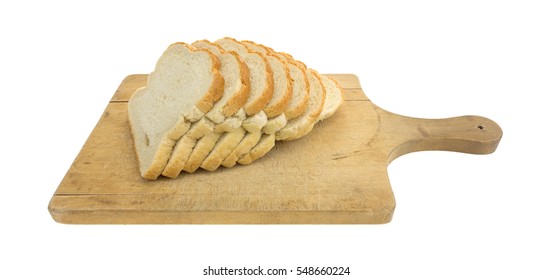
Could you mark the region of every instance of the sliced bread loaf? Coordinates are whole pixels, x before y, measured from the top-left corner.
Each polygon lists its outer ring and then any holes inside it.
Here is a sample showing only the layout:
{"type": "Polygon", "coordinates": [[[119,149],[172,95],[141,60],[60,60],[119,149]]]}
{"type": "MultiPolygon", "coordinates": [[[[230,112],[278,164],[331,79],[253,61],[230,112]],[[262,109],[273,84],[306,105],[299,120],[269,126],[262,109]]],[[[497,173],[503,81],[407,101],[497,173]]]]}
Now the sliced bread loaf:
{"type": "Polygon", "coordinates": [[[343,103],[344,102],[343,91],[340,85],[333,79],[325,75],[321,75],[321,77],[324,87],[326,90],[326,97],[322,111],[319,117],[320,120],[324,120],[332,116],[343,103]]]}
{"type": "Polygon", "coordinates": [[[128,114],[136,152],[138,159],[141,176],[147,179],[156,179],[162,172],[169,159],[176,141],[187,132],[190,126],[189,122],[198,120],[213,107],[214,103],[222,97],[224,81],[219,71],[220,65],[219,61],[211,52],[203,50],[196,50],[184,43],[175,43],[168,47],[157,62],[155,70],[149,75],[146,87],[137,90],[131,97],[128,103],[128,114]]]}
{"type": "Polygon", "coordinates": [[[248,116],[261,112],[271,99],[273,94],[274,84],[272,73],[267,60],[265,57],[258,53],[249,51],[245,46],[238,41],[232,38],[223,38],[215,41],[214,43],[227,51],[234,51],[241,57],[249,69],[250,75],[250,93],[248,98],[243,107],[248,116]]]}
{"type": "Polygon", "coordinates": [[[285,114],[288,121],[296,118],[303,114],[306,110],[309,98],[310,86],[309,80],[307,77],[306,68],[304,68],[302,64],[296,61],[288,61],[288,67],[290,71],[290,76],[293,81],[292,86],[292,98],[285,111],[285,114]]]}
{"type": "Polygon", "coordinates": [[[310,132],[316,123],[331,116],[343,102],[343,92],[337,82],[310,69],[286,53],[278,53],[268,47],[249,41],[240,42],[231,38],[224,38],[211,43],[205,40],[195,42],[192,46],[178,43],[170,46],[160,59],[145,88],[138,89],[129,102],[129,121],[135,142],[141,173],[144,178],[156,179],[161,173],[168,177],[176,177],[181,171],[194,172],[199,167],[212,171],[220,166],[231,167],[237,163],[249,164],[268,153],[275,145],[276,140],[289,141],[303,136],[310,132]],[[169,69],[160,74],[158,69],[166,69],[168,64],[169,69]],[[179,113],[174,103],[182,105],[179,113]],[[180,95],[183,91],[185,96],[192,94],[191,99],[180,95]],[[202,60],[199,53],[208,58],[202,60]],[[174,102],[168,106],[163,102],[174,102]],[[154,108],[145,108],[153,104],[154,108]],[[198,53],[195,58],[191,53],[198,53]],[[143,126],[144,121],[150,123],[143,126]]]}

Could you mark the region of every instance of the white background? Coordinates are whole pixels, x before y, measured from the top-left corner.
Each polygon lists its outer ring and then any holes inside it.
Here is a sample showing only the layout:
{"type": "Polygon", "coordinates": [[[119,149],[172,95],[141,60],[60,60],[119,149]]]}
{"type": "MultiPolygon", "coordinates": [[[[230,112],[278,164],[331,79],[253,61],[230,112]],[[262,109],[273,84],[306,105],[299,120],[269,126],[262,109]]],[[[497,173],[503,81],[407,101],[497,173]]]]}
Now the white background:
{"type": "Polygon", "coordinates": [[[377,1],[382,3],[359,1],[228,1],[130,2],[114,1],[67,2],[51,1],[3,1],[0,5],[1,158],[0,231],[0,279],[30,279],[36,276],[59,279],[208,279],[200,274],[205,266],[251,267],[350,266],[351,275],[340,279],[552,279],[552,211],[550,97],[552,93],[552,9],[549,1],[377,1]],[[353,73],[359,76],[364,91],[375,104],[392,112],[410,116],[436,118],[473,114],[489,117],[500,124],[505,134],[495,154],[480,156],[446,152],[421,152],[400,157],[389,166],[389,174],[398,205],[391,223],[383,225],[208,226],[194,225],[143,226],[74,226],[54,223],[47,210],[49,200],[123,78],[130,74],[150,72],[161,53],[171,42],[215,39],[225,36],[253,40],[290,53],[322,73],[353,73]]]}

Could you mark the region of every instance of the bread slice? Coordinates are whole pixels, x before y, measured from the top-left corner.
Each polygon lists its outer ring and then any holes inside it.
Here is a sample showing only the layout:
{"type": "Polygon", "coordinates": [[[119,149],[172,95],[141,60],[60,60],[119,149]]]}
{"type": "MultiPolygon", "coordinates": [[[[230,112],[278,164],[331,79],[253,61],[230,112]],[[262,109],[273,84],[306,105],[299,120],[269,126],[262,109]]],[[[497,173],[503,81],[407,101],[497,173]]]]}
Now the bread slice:
{"type": "Polygon", "coordinates": [[[322,82],[326,91],[326,97],[322,111],[319,117],[320,120],[324,120],[332,116],[343,103],[344,101],[343,90],[337,81],[325,75],[321,75],[322,82]]]}
{"type": "Polygon", "coordinates": [[[202,49],[210,51],[215,54],[220,62],[220,71],[225,81],[223,94],[220,100],[215,104],[211,110],[206,113],[202,120],[192,126],[203,133],[189,133],[180,139],[176,145],[169,160],[162,173],[165,176],[174,178],[179,174],[191,154],[197,140],[215,130],[215,124],[219,124],[224,122],[226,118],[230,117],[238,111],[245,103],[249,95],[250,85],[249,70],[245,64],[235,52],[228,52],[206,40],[193,42],[192,46],[198,49],[202,49]]]}
{"type": "Polygon", "coordinates": [[[288,122],[286,126],[280,130],[276,132],[276,140],[283,140],[287,141],[299,138],[310,132],[314,125],[318,120],[324,106],[326,95],[326,91],[322,83],[320,75],[314,69],[308,69],[307,73],[310,85],[309,100],[306,112],[299,117],[288,122]]]}
{"type": "Polygon", "coordinates": [[[290,102],[292,95],[292,84],[290,74],[287,65],[287,61],[280,58],[272,53],[270,49],[260,44],[255,43],[251,41],[242,41],[242,43],[250,50],[264,55],[269,63],[273,77],[274,83],[274,87],[273,96],[263,110],[269,119],[277,116],[284,112],[290,102]]]}
{"type": "Polygon", "coordinates": [[[271,100],[264,109],[268,119],[265,127],[263,127],[263,132],[269,134],[280,129],[286,125],[287,119],[283,113],[287,108],[291,101],[293,90],[292,92],[293,79],[292,81],[286,58],[280,56],[270,48],[254,42],[245,40],[247,41],[241,41],[248,49],[262,54],[266,56],[271,67],[274,79],[274,93],[271,100]]]}
{"type": "MultiPolygon", "coordinates": [[[[236,107],[240,108],[229,118],[227,113],[221,114],[224,116],[215,116],[216,112],[209,112],[205,115],[216,123],[214,131],[218,133],[222,133],[228,131],[232,131],[240,127],[246,116],[245,110],[242,108],[249,96],[250,92],[250,86],[251,82],[250,77],[249,68],[237,53],[233,51],[227,51],[215,44],[206,40],[202,40],[194,42],[194,43],[191,45],[199,49],[207,49],[226,58],[231,62],[226,64],[230,73],[236,73],[238,69],[240,74],[239,79],[229,79],[230,74],[224,75],[224,63],[221,63],[221,71],[226,79],[227,81],[225,85],[234,80],[234,84],[228,85],[229,88],[235,88],[236,95],[241,97],[234,102],[230,101],[224,108],[233,108],[232,112],[236,107]],[[233,66],[235,60],[237,66],[233,66]],[[224,118],[222,122],[220,120],[224,118]]],[[[231,90],[227,90],[225,87],[225,92],[234,92],[231,90]]]]}
{"type": "Polygon", "coordinates": [[[219,71],[220,63],[216,57],[211,52],[203,50],[196,50],[184,43],[176,43],[169,46],[159,59],[153,72],[149,75],[146,87],[138,89],[130,98],[128,104],[128,114],[141,176],[147,179],[156,179],[162,172],[169,159],[176,141],[187,132],[190,126],[189,122],[197,121],[214,106],[214,103],[222,97],[224,81],[219,71]]]}
{"type": "Polygon", "coordinates": [[[246,102],[243,107],[248,116],[261,112],[271,99],[273,95],[273,89],[274,89],[272,73],[266,58],[261,54],[249,51],[245,46],[235,39],[226,37],[215,41],[214,43],[227,51],[234,51],[241,57],[249,69],[250,75],[250,94],[246,102]]]}
{"type": "Polygon", "coordinates": [[[250,92],[250,76],[249,69],[245,63],[237,53],[230,51],[226,51],[220,47],[206,40],[201,40],[192,43],[192,46],[198,49],[203,49],[211,51],[216,55],[220,62],[220,71],[225,81],[225,84],[223,96],[205,116],[217,124],[222,122],[242,108],[248,99],[250,92]]]}
{"type": "Polygon", "coordinates": [[[307,77],[306,69],[301,62],[293,61],[288,61],[288,67],[290,72],[290,76],[293,81],[292,86],[292,98],[285,111],[285,114],[288,121],[296,118],[303,114],[306,110],[309,98],[310,86],[309,80],[307,77]]]}

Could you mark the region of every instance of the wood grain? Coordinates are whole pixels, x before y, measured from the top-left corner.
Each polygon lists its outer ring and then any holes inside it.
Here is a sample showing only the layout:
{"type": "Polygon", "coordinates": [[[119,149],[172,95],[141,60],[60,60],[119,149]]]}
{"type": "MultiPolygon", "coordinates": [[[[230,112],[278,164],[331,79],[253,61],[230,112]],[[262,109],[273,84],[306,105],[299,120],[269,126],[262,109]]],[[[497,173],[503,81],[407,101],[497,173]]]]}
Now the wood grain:
{"type": "Polygon", "coordinates": [[[499,143],[502,133],[500,126],[488,119],[476,116],[468,116],[437,120],[410,118],[388,112],[371,103],[362,91],[357,77],[349,74],[332,75],[344,88],[346,102],[334,116],[318,124],[309,135],[294,141],[277,143],[275,148],[264,157],[250,165],[219,169],[215,172],[199,171],[192,174],[183,173],[176,179],[161,178],[154,181],[143,180],[139,175],[127,118],[127,101],[136,88],[146,85],[147,75],[130,75],[123,80],[90,136],[51,199],[48,209],[55,221],[62,223],[91,224],[178,224],[182,223],[217,224],[279,224],[388,223],[391,219],[396,205],[387,174],[387,166],[394,158],[409,152],[435,149],[484,154],[493,152],[499,143]]]}

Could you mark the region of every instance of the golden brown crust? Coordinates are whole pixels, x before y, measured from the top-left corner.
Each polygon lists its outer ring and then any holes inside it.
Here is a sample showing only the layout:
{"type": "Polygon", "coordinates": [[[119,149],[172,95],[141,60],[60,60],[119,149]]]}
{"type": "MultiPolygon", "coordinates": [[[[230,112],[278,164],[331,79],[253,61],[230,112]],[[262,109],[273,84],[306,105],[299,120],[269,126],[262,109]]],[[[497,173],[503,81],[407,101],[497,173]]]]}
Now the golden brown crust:
{"type": "Polygon", "coordinates": [[[231,93],[231,99],[226,100],[226,104],[222,107],[221,112],[224,117],[230,117],[245,104],[249,95],[250,89],[249,70],[241,58],[236,52],[232,51],[227,51],[222,47],[207,40],[199,40],[191,44],[198,49],[206,50],[211,51],[208,46],[212,47],[217,49],[221,56],[224,55],[231,55],[235,58],[238,65],[238,69],[240,76],[241,87],[240,87],[239,91],[231,93]]]}
{"type": "Polygon", "coordinates": [[[305,83],[305,93],[302,100],[295,107],[287,108],[285,112],[286,116],[287,119],[290,120],[294,119],[298,117],[304,113],[307,107],[309,98],[310,87],[310,83],[306,72],[306,68],[305,68],[301,65],[303,64],[296,61],[287,62],[294,65],[298,67],[303,74],[304,79],[305,83]]]}
{"type": "Polygon", "coordinates": [[[208,54],[213,62],[211,70],[213,74],[213,80],[209,89],[200,101],[196,105],[198,109],[205,113],[209,111],[213,106],[216,101],[220,100],[223,94],[224,88],[224,79],[219,71],[220,67],[220,62],[216,56],[211,51],[204,49],[198,50],[188,45],[187,46],[189,49],[195,52],[204,52],[208,54]]]}
{"type": "Polygon", "coordinates": [[[341,86],[336,79],[333,78],[326,75],[320,75],[323,81],[323,84],[326,90],[326,99],[323,110],[319,117],[320,121],[324,120],[330,117],[337,111],[344,101],[343,90],[341,86]],[[333,99],[329,104],[328,99],[333,99]],[[336,100],[333,98],[337,98],[337,102],[333,100],[336,100]],[[331,89],[335,87],[335,90],[331,89]]]}
{"type": "Polygon", "coordinates": [[[250,54],[254,54],[259,56],[264,62],[265,66],[265,70],[266,76],[265,74],[266,83],[265,87],[263,91],[256,100],[250,104],[244,105],[244,109],[247,115],[251,116],[263,110],[268,103],[271,99],[273,95],[274,86],[273,75],[268,61],[265,56],[259,53],[255,52],[249,52],[250,54]]]}
{"type": "Polygon", "coordinates": [[[300,123],[295,123],[288,127],[286,127],[276,133],[276,139],[286,141],[294,140],[304,136],[305,135],[310,132],[319,119],[319,117],[323,109],[326,96],[326,91],[320,76],[316,71],[312,69],[308,69],[309,73],[309,79],[312,78],[315,80],[313,84],[311,84],[311,90],[316,90],[317,89],[312,87],[317,83],[319,83],[320,93],[320,99],[319,104],[314,104],[311,102],[317,102],[314,96],[309,97],[309,103],[318,107],[313,108],[311,107],[307,115],[302,115],[297,121],[300,123]]]}
{"type": "Polygon", "coordinates": [[[261,44],[248,40],[241,41],[250,51],[259,53],[267,58],[267,61],[272,57],[278,60],[284,66],[287,84],[286,85],[286,89],[283,96],[282,96],[277,100],[271,100],[263,109],[269,119],[270,118],[277,116],[285,111],[289,104],[291,100],[292,96],[292,86],[291,79],[289,71],[286,60],[280,56],[270,48],[261,44]]]}
{"type": "Polygon", "coordinates": [[[279,115],[285,111],[290,103],[292,96],[292,85],[291,78],[289,70],[287,66],[287,62],[274,55],[270,55],[275,58],[279,61],[284,65],[285,72],[287,84],[285,85],[286,87],[284,94],[277,102],[269,106],[267,105],[264,110],[268,118],[271,118],[279,115]]]}
{"type": "MultiPolygon", "coordinates": [[[[220,41],[225,40],[230,41],[241,47],[237,49],[243,49],[243,53],[238,51],[238,55],[242,56],[249,55],[256,55],[260,57],[263,61],[265,65],[265,78],[266,84],[264,88],[262,93],[253,100],[249,100],[243,107],[244,110],[249,117],[263,110],[264,108],[272,98],[274,85],[273,84],[273,78],[272,73],[270,67],[266,58],[263,54],[256,52],[250,51],[245,44],[233,38],[229,37],[225,37],[221,39],[214,42],[216,44],[226,49],[220,41]]],[[[246,61],[246,57],[242,57],[243,60],[246,61]]]]}
{"type": "Polygon", "coordinates": [[[285,52],[280,52],[280,54],[284,56],[287,60],[289,62],[297,62],[301,63],[304,67],[305,69],[306,67],[303,63],[299,61],[294,59],[291,55],[285,52]]]}
{"type": "Polygon", "coordinates": [[[262,53],[264,55],[268,54],[268,51],[266,47],[262,46],[262,45],[249,40],[241,40],[242,43],[249,51],[262,53]]]}
{"type": "Polygon", "coordinates": [[[213,43],[208,40],[204,39],[200,40],[198,40],[192,43],[191,46],[196,48],[198,49],[207,50],[216,55],[218,54],[214,53],[213,52],[213,51],[207,47],[199,46],[197,45],[199,44],[203,44],[211,46],[217,49],[219,53],[223,53],[226,51],[221,47],[213,43]]]}
{"type": "Polygon", "coordinates": [[[222,112],[225,117],[230,117],[237,111],[246,103],[250,93],[250,76],[249,69],[245,63],[237,53],[233,51],[226,52],[233,55],[238,63],[240,74],[240,79],[241,87],[240,91],[236,94],[234,96],[231,100],[228,100],[227,104],[223,107],[222,112]]]}
{"type": "MultiPolygon", "coordinates": [[[[256,52],[265,58],[268,64],[268,68],[272,68],[269,60],[271,56],[272,57],[278,60],[284,66],[287,84],[286,85],[286,90],[283,96],[278,98],[280,99],[274,101],[272,97],[263,110],[266,114],[268,118],[274,117],[284,112],[288,105],[291,99],[291,80],[289,72],[286,61],[275,55],[275,53],[269,48],[261,44],[256,43],[252,41],[246,40],[243,44],[252,52],[256,52]],[[254,51],[259,49],[262,51],[254,51]],[[271,102],[276,101],[273,103],[271,102]]],[[[274,83],[277,82],[273,79],[273,91],[274,89],[274,83]]],[[[273,78],[273,74],[275,73],[271,73],[273,78]]]]}
{"type": "Polygon", "coordinates": [[[320,115],[323,109],[325,100],[326,98],[326,91],[319,73],[316,70],[312,69],[308,69],[315,77],[320,85],[322,92],[322,101],[316,109],[316,110],[312,112],[309,115],[313,122],[317,122],[320,115]]]}
{"type": "Polygon", "coordinates": [[[221,39],[231,40],[237,43],[239,43],[241,42],[236,39],[232,37],[227,36],[221,39]]]}

